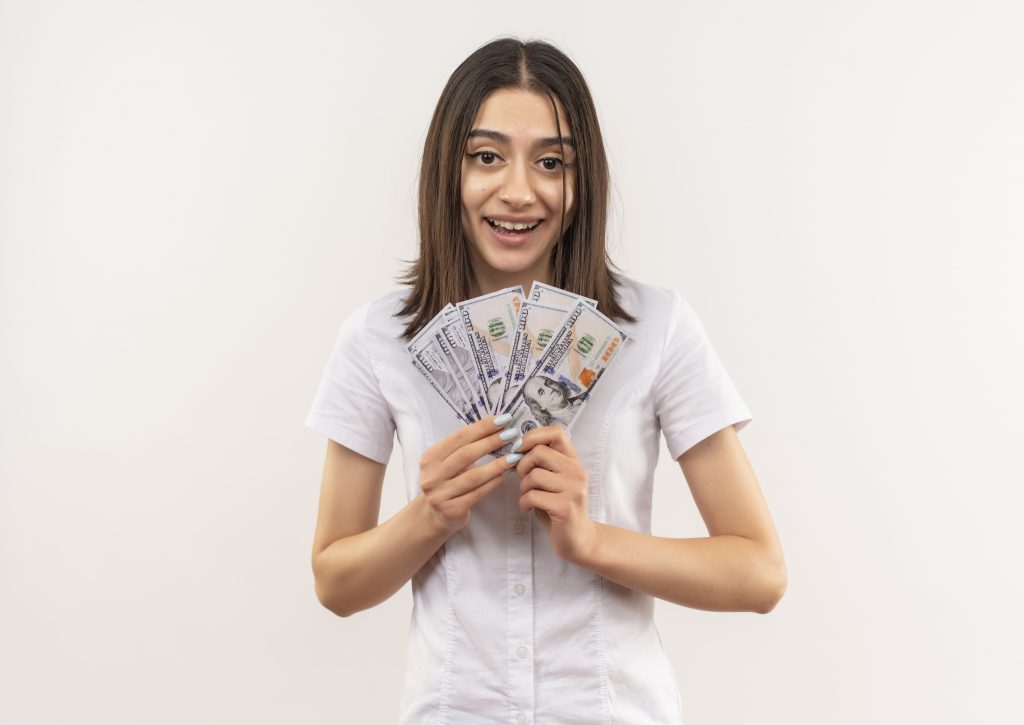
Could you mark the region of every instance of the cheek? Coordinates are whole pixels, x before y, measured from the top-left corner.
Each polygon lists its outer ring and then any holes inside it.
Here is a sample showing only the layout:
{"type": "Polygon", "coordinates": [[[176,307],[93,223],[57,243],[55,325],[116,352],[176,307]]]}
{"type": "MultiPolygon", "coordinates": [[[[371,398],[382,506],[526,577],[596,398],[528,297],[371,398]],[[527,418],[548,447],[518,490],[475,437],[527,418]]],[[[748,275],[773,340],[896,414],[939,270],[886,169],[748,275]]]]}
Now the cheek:
{"type": "Polygon", "coordinates": [[[472,175],[468,173],[464,166],[461,171],[459,193],[464,214],[473,203],[474,196],[472,175]]]}
{"type": "Polygon", "coordinates": [[[566,180],[566,202],[567,216],[571,215],[575,208],[575,180],[574,175],[570,175],[566,180]]]}
{"type": "MultiPolygon", "coordinates": [[[[558,212],[561,210],[562,202],[562,183],[560,179],[555,179],[545,193],[547,204],[553,211],[558,212]]],[[[573,179],[567,178],[565,182],[565,197],[566,217],[567,223],[571,218],[574,208],[575,197],[573,179]]]]}
{"type": "Polygon", "coordinates": [[[471,181],[463,184],[460,191],[461,195],[463,210],[471,213],[475,215],[489,195],[490,191],[488,187],[482,183],[476,183],[471,181]]]}

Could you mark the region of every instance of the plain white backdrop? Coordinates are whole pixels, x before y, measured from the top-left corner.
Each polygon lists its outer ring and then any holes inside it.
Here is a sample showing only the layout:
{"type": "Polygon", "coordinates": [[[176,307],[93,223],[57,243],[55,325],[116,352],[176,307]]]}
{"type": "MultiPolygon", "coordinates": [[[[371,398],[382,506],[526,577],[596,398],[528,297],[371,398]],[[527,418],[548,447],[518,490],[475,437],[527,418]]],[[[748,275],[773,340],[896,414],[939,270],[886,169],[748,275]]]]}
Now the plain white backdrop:
{"type": "MultiPolygon", "coordinates": [[[[658,601],[657,624],[679,680],[686,721],[695,725],[1023,722],[1024,647],[1020,472],[1024,209],[1024,11],[1018,2],[799,1],[686,3],[349,4],[326,2],[68,2],[0,1],[0,723],[21,724],[382,724],[396,721],[411,596],[408,585],[383,605],[342,620],[320,606],[314,594],[310,555],[326,439],[302,426],[340,322],[354,306],[387,290],[416,249],[415,191],[419,155],[436,99],[452,70],[479,45],[505,34],[553,41],[579,63],[596,99],[615,183],[610,250],[624,270],[646,282],[676,288],[692,303],[755,418],[741,434],[782,538],[790,576],[787,594],[771,614],[705,612],[658,601]]],[[[679,468],[663,451],[655,487],[654,534],[681,537],[707,535],[679,468]]],[[[405,504],[397,448],[385,483],[382,522],[405,504]]]]}

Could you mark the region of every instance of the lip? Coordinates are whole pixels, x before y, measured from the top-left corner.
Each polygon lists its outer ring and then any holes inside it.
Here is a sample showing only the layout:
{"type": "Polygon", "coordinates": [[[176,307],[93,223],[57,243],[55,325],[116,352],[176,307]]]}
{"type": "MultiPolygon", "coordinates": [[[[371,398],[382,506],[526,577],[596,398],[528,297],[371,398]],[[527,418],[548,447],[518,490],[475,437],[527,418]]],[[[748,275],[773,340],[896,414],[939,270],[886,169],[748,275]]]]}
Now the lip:
{"type": "Polygon", "coordinates": [[[498,221],[502,221],[516,223],[530,223],[538,221],[543,221],[543,218],[531,217],[519,217],[507,215],[485,215],[485,220],[490,219],[498,221]]]}
{"type": "MultiPolygon", "coordinates": [[[[526,244],[531,240],[538,230],[542,228],[544,220],[528,232],[518,234],[514,237],[503,235],[484,218],[481,223],[485,226],[488,234],[499,244],[505,247],[514,248],[520,247],[526,244]]],[[[536,221],[536,218],[528,219],[517,219],[499,216],[492,216],[488,218],[502,221],[525,222],[536,221]]]]}

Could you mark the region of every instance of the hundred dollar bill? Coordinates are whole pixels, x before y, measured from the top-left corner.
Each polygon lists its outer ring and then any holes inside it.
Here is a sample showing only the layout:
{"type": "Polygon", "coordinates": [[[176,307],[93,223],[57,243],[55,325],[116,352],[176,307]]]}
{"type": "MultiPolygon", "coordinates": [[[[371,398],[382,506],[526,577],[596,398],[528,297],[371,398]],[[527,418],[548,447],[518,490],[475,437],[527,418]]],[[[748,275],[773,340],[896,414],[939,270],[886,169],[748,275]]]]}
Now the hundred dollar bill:
{"type": "Polygon", "coordinates": [[[418,364],[417,368],[446,401],[461,417],[470,421],[478,420],[480,416],[472,402],[472,397],[467,397],[459,384],[457,374],[449,368],[436,337],[442,325],[457,313],[455,306],[448,303],[407,345],[406,349],[418,364]]]}
{"type": "Polygon", "coordinates": [[[440,396],[452,409],[459,420],[464,423],[469,424],[474,422],[466,416],[435,381],[431,374],[419,359],[413,358],[411,362],[424,376],[430,384],[440,396]]]}
{"type": "Polygon", "coordinates": [[[522,433],[545,425],[558,424],[570,429],[587,402],[597,383],[614,359],[628,337],[617,324],[580,299],[570,311],[558,333],[548,345],[535,370],[524,382],[505,408],[505,412],[512,413],[516,425],[522,433]]]}
{"type": "Polygon", "coordinates": [[[456,377],[448,368],[436,338],[427,343],[415,356],[420,365],[421,372],[425,371],[435,385],[435,389],[442,393],[452,407],[458,411],[462,417],[470,421],[479,420],[479,414],[470,402],[464,399],[462,392],[457,383],[456,377]]]}
{"type": "Polygon", "coordinates": [[[461,372],[456,366],[451,354],[444,351],[444,338],[438,334],[416,355],[422,360],[424,355],[429,355],[433,369],[431,373],[464,414],[472,420],[477,421],[485,415],[477,406],[472,394],[467,391],[461,380],[461,372]]]}
{"type": "Polygon", "coordinates": [[[504,410],[506,403],[511,400],[523,383],[532,373],[551,340],[561,328],[569,312],[567,307],[553,306],[527,300],[522,304],[519,315],[510,363],[504,378],[504,385],[499,405],[499,410],[504,410]]]}
{"type": "Polygon", "coordinates": [[[448,317],[449,322],[442,326],[436,337],[450,367],[455,375],[467,401],[477,410],[480,418],[485,416],[487,408],[482,392],[482,387],[478,384],[475,359],[462,323],[453,307],[453,311],[448,317]]]}
{"type": "Polygon", "coordinates": [[[570,308],[581,298],[593,307],[597,307],[597,301],[590,298],[574,294],[562,289],[534,280],[532,284],[528,300],[549,305],[570,308]]]}
{"type": "Polygon", "coordinates": [[[481,391],[489,414],[495,412],[500,396],[504,373],[507,369],[512,350],[512,339],[516,326],[523,297],[522,287],[518,285],[456,304],[458,312],[466,332],[475,363],[477,379],[481,385],[481,391]]]}
{"type": "Polygon", "coordinates": [[[444,324],[449,320],[448,316],[456,311],[455,306],[449,303],[436,314],[413,338],[406,346],[407,351],[413,356],[428,343],[439,329],[444,324]]]}

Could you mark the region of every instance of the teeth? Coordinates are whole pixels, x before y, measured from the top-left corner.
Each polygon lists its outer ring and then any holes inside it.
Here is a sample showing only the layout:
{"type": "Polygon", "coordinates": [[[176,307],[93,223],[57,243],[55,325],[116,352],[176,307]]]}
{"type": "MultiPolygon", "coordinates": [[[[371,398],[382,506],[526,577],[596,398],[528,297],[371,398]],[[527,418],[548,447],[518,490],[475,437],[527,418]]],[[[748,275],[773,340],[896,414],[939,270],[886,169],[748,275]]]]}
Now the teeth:
{"type": "Polygon", "coordinates": [[[488,219],[489,223],[495,226],[499,226],[508,230],[520,230],[531,229],[539,224],[540,220],[530,223],[517,223],[488,219]]]}

